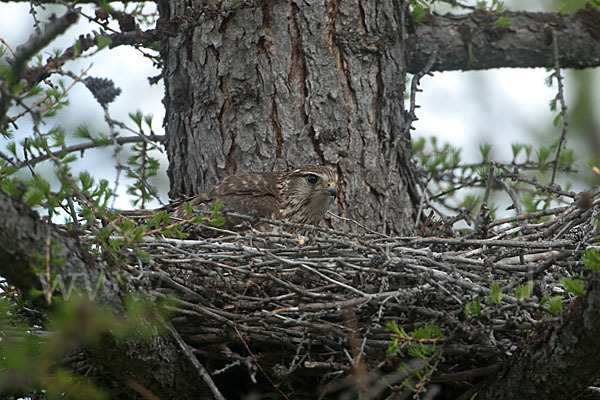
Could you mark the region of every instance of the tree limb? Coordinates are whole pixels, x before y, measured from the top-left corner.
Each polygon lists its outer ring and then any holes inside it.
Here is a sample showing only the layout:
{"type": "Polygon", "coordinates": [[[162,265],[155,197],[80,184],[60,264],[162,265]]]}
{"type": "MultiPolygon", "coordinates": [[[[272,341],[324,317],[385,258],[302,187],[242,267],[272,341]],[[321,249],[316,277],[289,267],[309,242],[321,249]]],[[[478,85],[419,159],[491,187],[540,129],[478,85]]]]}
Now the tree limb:
{"type": "Polygon", "coordinates": [[[433,52],[437,52],[437,58],[431,70],[436,71],[465,70],[478,70],[494,68],[507,68],[554,67],[554,57],[552,31],[556,32],[558,49],[560,56],[559,64],[563,68],[582,68],[600,66],[600,11],[589,5],[573,14],[563,16],[557,13],[525,12],[509,12],[497,13],[477,10],[463,15],[445,15],[429,14],[420,23],[416,23],[407,41],[407,68],[409,72],[416,73],[422,70],[433,52]],[[510,26],[500,26],[501,22],[510,26]]]}
{"type": "MultiPolygon", "coordinates": [[[[34,211],[19,200],[13,199],[0,191],[0,272],[0,276],[4,277],[10,284],[19,289],[24,296],[28,296],[32,288],[42,290],[39,275],[35,273],[34,267],[38,265],[41,276],[45,276],[43,268],[45,264],[44,257],[39,255],[46,254],[48,237],[50,238],[52,259],[65,261],[50,263],[51,273],[55,279],[61,279],[67,289],[71,283],[84,293],[93,294],[99,303],[117,312],[123,309],[121,297],[127,290],[123,289],[112,274],[87,254],[74,237],[65,234],[53,225],[42,222],[34,211]],[[90,293],[90,288],[94,288],[98,283],[100,287],[96,293],[90,293]]],[[[179,360],[179,347],[167,337],[156,336],[150,342],[142,340],[129,340],[123,342],[107,339],[99,349],[91,352],[91,362],[105,374],[114,377],[115,381],[121,383],[123,390],[131,390],[129,383],[132,379],[162,399],[179,398],[184,393],[184,397],[202,398],[203,386],[197,382],[197,376],[190,363],[185,360],[179,360]]],[[[39,307],[47,306],[45,300],[41,295],[33,302],[39,307]]]]}

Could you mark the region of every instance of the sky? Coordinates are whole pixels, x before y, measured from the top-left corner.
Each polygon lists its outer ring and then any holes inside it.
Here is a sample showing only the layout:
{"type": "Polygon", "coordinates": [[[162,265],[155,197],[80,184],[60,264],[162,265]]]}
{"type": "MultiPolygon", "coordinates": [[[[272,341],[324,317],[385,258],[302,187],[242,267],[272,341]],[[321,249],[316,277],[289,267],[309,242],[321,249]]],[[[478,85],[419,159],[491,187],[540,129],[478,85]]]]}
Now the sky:
{"type": "MultiPolygon", "coordinates": [[[[509,162],[511,155],[511,143],[518,142],[535,143],[540,139],[531,132],[551,130],[555,113],[550,111],[548,104],[556,93],[556,89],[547,86],[545,82],[549,72],[544,69],[502,69],[476,72],[446,72],[424,77],[421,82],[422,91],[417,98],[419,120],[414,123],[413,138],[436,136],[442,142],[446,141],[463,148],[463,160],[473,162],[480,161],[478,147],[481,142],[493,144],[492,158],[509,162]]],[[[157,134],[163,134],[162,124],[164,109],[161,102],[164,89],[162,83],[150,86],[146,78],[160,73],[149,60],[134,49],[124,46],[113,49],[106,49],[97,55],[69,63],[70,70],[77,74],[90,66],[89,76],[110,78],[123,91],[109,107],[112,118],[128,122],[127,113],[138,110],[154,116],[153,129],[157,134]]],[[[68,131],[80,124],[87,123],[92,132],[108,132],[101,108],[83,85],[76,85],[71,92],[71,105],[58,116],[56,123],[64,124],[68,131]]],[[[28,4],[2,2],[0,6],[0,37],[15,48],[29,37],[32,21],[28,4]]],[[[112,151],[87,151],[82,162],[76,167],[81,170],[92,168],[97,176],[107,178],[111,183],[115,181],[114,161],[112,151]]],[[[68,47],[74,43],[75,38],[90,31],[88,23],[81,18],[76,25],[50,45],[49,49],[68,47]]],[[[166,177],[167,158],[163,158],[162,168],[154,182],[160,188],[162,201],[167,202],[168,181],[166,177]]],[[[529,0],[509,4],[515,9],[541,10],[541,5],[547,6],[554,2],[529,0]]],[[[133,208],[125,191],[125,180],[122,176],[118,198],[115,203],[116,208],[133,208]]],[[[46,10],[39,10],[38,18],[42,20],[53,11],[58,15],[65,13],[63,6],[46,6],[46,10]]],[[[83,5],[84,12],[93,16],[93,7],[83,5]]],[[[127,156],[124,152],[121,156],[123,163],[127,156]]],[[[148,3],[148,12],[154,6],[148,3]]],[[[45,51],[44,58],[51,54],[45,51]]],[[[26,132],[25,126],[19,126],[26,132]]]]}

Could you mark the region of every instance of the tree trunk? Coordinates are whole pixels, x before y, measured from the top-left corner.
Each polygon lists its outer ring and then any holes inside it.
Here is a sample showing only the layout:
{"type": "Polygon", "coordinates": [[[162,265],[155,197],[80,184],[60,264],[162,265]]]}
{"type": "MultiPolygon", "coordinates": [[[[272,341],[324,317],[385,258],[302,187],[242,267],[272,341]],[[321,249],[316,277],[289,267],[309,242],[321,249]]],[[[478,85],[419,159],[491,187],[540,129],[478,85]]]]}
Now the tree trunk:
{"type": "Polygon", "coordinates": [[[545,333],[534,337],[517,351],[518,352],[505,363],[499,373],[491,380],[484,383],[478,391],[477,399],[514,399],[517,392],[519,398],[556,399],[569,399],[578,398],[589,385],[597,384],[600,374],[598,367],[598,338],[600,334],[600,319],[598,312],[600,305],[600,278],[596,275],[589,283],[585,297],[578,298],[560,323],[549,327],[545,333]]]}
{"type": "Polygon", "coordinates": [[[396,233],[405,232],[414,210],[409,197],[410,185],[409,172],[410,139],[404,118],[404,90],[405,68],[403,37],[404,5],[402,1],[379,2],[361,1],[271,1],[249,6],[245,5],[227,10],[189,9],[186,1],[174,0],[160,5],[161,17],[171,21],[185,14],[194,21],[164,43],[166,128],[171,197],[201,193],[224,177],[239,170],[281,170],[304,164],[322,164],[336,167],[339,175],[338,213],[361,222],[370,228],[396,233]]]}

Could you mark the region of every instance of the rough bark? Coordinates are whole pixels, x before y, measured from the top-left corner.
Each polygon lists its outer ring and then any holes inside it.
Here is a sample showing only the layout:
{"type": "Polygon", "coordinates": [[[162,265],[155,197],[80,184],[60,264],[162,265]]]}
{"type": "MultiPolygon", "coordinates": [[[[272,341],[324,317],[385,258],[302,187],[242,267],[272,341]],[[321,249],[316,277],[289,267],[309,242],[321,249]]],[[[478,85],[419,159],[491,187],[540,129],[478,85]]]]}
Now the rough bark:
{"type": "Polygon", "coordinates": [[[589,283],[586,295],[575,302],[559,324],[550,328],[542,335],[535,336],[521,348],[519,352],[509,359],[492,380],[485,382],[478,391],[477,399],[497,399],[495,400],[522,398],[551,399],[574,399],[583,393],[586,387],[598,382],[600,378],[600,363],[597,356],[600,333],[600,277],[596,276],[589,283]]]}
{"type": "Polygon", "coordinates": [[[419,72],[427,62],[430,54],[435,51],[437,56],[431,70],[438,71],[487,69],[492,68],[510,68],[554,67],[553,32],[555,32],[558,44],[560,66],[564,68],[588,68],[600,65],[600,10],[589,6],[565,17],[557,13],[517,12],[494,13],[478,11],[462,15],[454,15],[448,14],[443,16],[432,14],[425,17],[421,23],[415,23],[410,31],[410,35],[407,41],[407,70],[412,73],[419,72]],[[501,18],[510,20],[510,27],[502,27],[495,24],[501,18]],[[469,61],[469,46],[473,57],[469,61]]]}
{"type": "MultiPolygon", "coordinates": [[[[64,263],[54,262],[50,265],[52,277],[63,281],[67,290],[72,283],[76,290],[86,293],[92,293],[93,299],[116,312],[122,311],[123,305],[120,296],[130,291],[119,285],[116,278],[107,270],[93,259],[79,244],[75,237],[60,231],[53,225],[40,221],[38,215],[19,200],[12,199],[0,190],[0,275],[27,297],[31,289],[42,290],[41,281],[35,271],[45,272],[45,258],[48,238],[51,244],[50,251],[53,260],[63,259],[64,263]],[[100,284],[100,289],[94,293],[96,284],[100,284]]],[[[125,342],[106,341],[100,351],[92,350],[90,354],[91,362],[98,374],[112,380],[109,387],[121,386],[122,390],[130,394],[127,381],[132,379],[161,398],[195,398],[203,393],[199,392],[201,386],[196,383],[200,378],[194,373],[188,360],[181,356],[179,348],[170,338],[157,336],[150,341],[129,340],[125,342]]],[[[46,308],[44,296],[33,300],[37,307],[46,308]]]]}
{"type": "MultiPolygon", "coordinates": [[[[102,289],[97,292],[97,299],[118,311],[121,309],[119,298],[120,290],[116,281],[109,275],[104,274],[98,282],[103,270],[94,262],[93,258],[82,249],[75,238],[67,238],[51,224],[42,223],[36,213],[20,201],[9,197],[0,191],[0,253],[0,276],[4,277],[13,285],[22,290],[24,295],[28,296],[28,289],[42,290],[41,279],[45,279],[47,241],[50,239],[50,251],[53,258],[65,260],[64,264],[60,263],[53,263],[51,273],[64,281],[66,287],[73,284],[83,290],[92,289],[97,283],[101,283],[102,289]],[[36,271],[42,273],[41,278],[37,275],[36,271]]],[[[36,304],[44,305],[44,298],[36,298],[36,304]]]]}
{"type": "Polygon", "coordinates": [[[167,146],[172,197],[202,192],[225,176],[242,169],[259,170],[280,170],[309,163],[337,166],[341,193],[338,199],[338,211],[375,229],[404,232],[413,210],[408,194],[410,143],[404,120],[404,51],[402,43],[403,2],[337,1],[272,1],[253,6],[218,12],[186,8],[187,1],[175,0],[161,7],[161,17],[167,20],[180,18],[185,12],[198,22],[168,40],[164,46],[166,94],[165,98],[167,146]]]}

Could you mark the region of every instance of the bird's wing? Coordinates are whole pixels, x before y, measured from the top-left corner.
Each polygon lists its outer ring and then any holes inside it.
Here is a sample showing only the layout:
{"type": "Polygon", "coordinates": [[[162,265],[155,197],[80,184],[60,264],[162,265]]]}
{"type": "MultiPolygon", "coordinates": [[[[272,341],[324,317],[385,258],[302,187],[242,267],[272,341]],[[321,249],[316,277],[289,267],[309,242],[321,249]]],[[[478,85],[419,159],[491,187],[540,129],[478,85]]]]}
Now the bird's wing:
{"type": "Polygon", "coordinates": [[[229,196],[240,196],[269,197],[278,198],[277,185],[277,177],[275,173],[265,172],[261,173],[253,172],[242,172],[228,177],[208,191],[204,196],[206,200],[220,199],[229,196]]]}
{"type": "MultiPolygon", "coordinates": [[[[170,208],[173,212],[173,217],[184,218],[186,214],[184,204],[188,203],[196,210],[211,212],[216,200],[221,201],[224,205],[223,210],[232,212],[266,218],[276,218],[279,214],[279,198],[277,190],[277,175],[273,173],[242,172],[235,175],[229,176],[205,193],[171,204],[170,208]]],[[[235,225],[241,221],[231,221],[235,225]]],[[[227,218],[229,224],[231,219],[227,218]]]]}
{"type": "Polygon", "coordinates": [[[208,202],[212,204],[216,200],[221,200],[224,204],[224,210],[244,214],[267,218],[276,218],[279,210],[279,198],[277,190],[277,176],[273,173],[258,173],[246,172],[230,176],[214,187],[204,195],[203,202],[208,202]]]}

